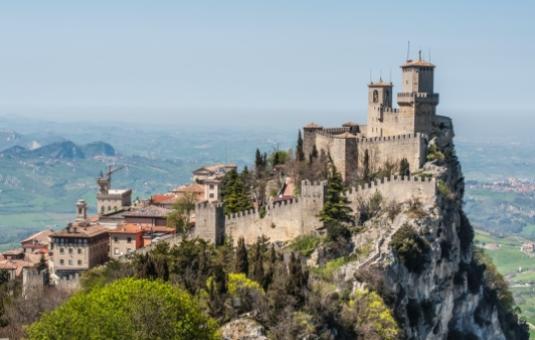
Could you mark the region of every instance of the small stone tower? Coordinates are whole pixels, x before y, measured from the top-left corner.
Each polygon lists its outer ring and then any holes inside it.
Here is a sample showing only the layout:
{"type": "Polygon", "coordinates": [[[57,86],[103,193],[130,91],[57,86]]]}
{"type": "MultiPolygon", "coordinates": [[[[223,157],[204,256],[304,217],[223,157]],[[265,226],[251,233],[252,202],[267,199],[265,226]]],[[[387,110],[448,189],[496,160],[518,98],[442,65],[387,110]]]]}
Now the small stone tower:
{"type": "Polygon", "coordinates": [[[383,134],[384,111],[387,110],[392,109],[392,96],[393,84],[390,82],[384,82],[381,78],[379,82],[370,82],[368,85],[368,137],[382,136],[383,134]]]}
{"type": "Polygon", "coordinates": [[[402,72],[402,85],[401,92],[398,94],[397,101],[400,108],[400,121],[406,129],[411,129],[415,132],[429,133],[436,113],[436,107],[439,101],[439,95],[434,92],[434,70],[435,66],[429,62],[422,59],[420,50],[418,60],[409,60],[401,66],[402,72]]]}

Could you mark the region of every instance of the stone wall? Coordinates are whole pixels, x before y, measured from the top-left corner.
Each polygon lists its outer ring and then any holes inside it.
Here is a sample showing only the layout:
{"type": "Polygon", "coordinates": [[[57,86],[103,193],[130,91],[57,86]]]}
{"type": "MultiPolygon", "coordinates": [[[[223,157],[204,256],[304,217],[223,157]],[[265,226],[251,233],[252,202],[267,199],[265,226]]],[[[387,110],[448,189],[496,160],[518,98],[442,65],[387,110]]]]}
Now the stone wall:
{"type": "MultiPolygon", "coordinates": [[[[205,203],[196,205],[196,224],[193,235],[218,244],[222,243],[223,235],[231,237],[235,243],[243,237],[247,244],[254,243],[258,237],[265,235],[273,242],[290,240],[298,236],[312,233],[322,225],[317,216],[323,207],[326,182],[318,182],[312,183],[306,180],[301,183],[301,197],[276,203],[267,206],[265,214],[262,218],[259,211],[253,209],[225,216],[221,215],[224,208],[220,205],[205,203]]],[[[433,204],[436,196],[436,184],[434,179],[392,177],[351,189],[346,193],[354,212],[358,211],[359,202],[368,199],[378,191],[385,201],[394,201],[400,203],[416,197],[424,204],[433,204]]]]}
{"type": "Polygon", "coordinates": [[[425,161],[426,153],[426,137],[424,134],[417,133],[413,134],[408,134],[384,137],[362,138],[358,139],[358,157],[359,163],[357,168],[362,170],[363,155],[367,149],[370,157],[370,166],[372,170],[376,170],[382,167],[388,162],[392,164],[398,165],[402,158],[406,158],[409,163],[411,172],[415,172],[422,166],[425,161]]]}
{"type": "Polygon", "coordinates": [[[354,212],[358,211],[359,203],[367,200],[377,192],[380,193],[384,201],[388,202],[393,201],[399,203],[405,202],[411,199],[417,199],[425,205],[431,205],[435,203],[436,195],[436,181],[434,178],[412,177],[403,177],[396,176],[389,178],[384,178],[378,181],[369,183],[365,185],[351,188],[346,195],[354,212]]]}

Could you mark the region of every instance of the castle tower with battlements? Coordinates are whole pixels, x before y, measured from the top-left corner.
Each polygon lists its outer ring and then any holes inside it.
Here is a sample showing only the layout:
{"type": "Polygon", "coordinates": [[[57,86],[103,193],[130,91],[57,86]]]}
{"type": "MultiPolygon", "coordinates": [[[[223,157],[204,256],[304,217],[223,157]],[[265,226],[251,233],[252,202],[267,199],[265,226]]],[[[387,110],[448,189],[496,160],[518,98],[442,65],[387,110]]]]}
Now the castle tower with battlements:
{"type": "Polygon", "coordinates": [[[422,59],[421,54],[417,60],[408,60],[401,66],[402,74],[401,92],[397,94],[398,109],[393,107],[393,83],[381,80],[368,83],[368,120],[367,125],[352,124],[334,128],[325,128],[313,123],[306,125],[303,129],[304,151],[307,156],[314,150],[330,155],[336,167],[346,181],[353,181],[362,171],[364,155],[366,151],[370,157],[370,165],[372,171],[384,168],[387,164],[396,166],[404,158],[408,160],[411,171],[415,171],[419,169],[425,160],[428,137],[437,121],[441,119],[435,112],[440,98],[434,91],[434,65],[422,59]]]}

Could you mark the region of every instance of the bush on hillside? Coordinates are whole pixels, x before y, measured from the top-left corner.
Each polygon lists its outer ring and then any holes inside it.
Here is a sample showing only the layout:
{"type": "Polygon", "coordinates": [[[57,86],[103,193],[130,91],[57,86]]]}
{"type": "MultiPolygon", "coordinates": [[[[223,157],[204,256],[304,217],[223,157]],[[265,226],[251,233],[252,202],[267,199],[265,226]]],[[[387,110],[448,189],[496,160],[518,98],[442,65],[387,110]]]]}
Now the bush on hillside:
{"type": "Polygon", "coordinates": [[[116,281],[106,286],[96,288],[88,292],[81,292],[74,295],[64,304],[53,311],[44,315],[39,321],[31,325],[27,331],[29,339],[217,339],[216,326],[214,321],[202,313],[200,308],[187,292],[162,282],[128,278],[116,281]]]}
{"type": "Polygon", "coordinates": [[[409,224],[404,224],[392,237],[391,244],[390,244],[394,252],[399,258],[402,263],[412,272],[419,273],[423,270],[428,259],[430,251],[430,247],[426,241],[422,238],[419,235],[409,224]]]}

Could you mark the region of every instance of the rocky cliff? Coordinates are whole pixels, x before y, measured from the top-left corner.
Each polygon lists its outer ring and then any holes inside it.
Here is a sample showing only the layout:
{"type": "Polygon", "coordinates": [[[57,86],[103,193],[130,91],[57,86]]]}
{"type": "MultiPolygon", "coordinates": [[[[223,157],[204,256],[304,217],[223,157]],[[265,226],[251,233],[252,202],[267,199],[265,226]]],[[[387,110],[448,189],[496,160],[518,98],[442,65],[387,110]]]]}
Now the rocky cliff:
{"type": "Polygon", "coordinates": [[[437,196],[435,202],[426,205],[416,201],[402,202],[389,202],[387,197],[382,198],[385,209],[364,224],[364,231],[353,237],[355,249],[361,249],[370,244],[375,244],[369,255],[361,261],[347,264],[339,272],[340,282],[349,282],[355,287],[370,285],[381,293],[386,303],[390,305],[402,330],[408,339],[518,339],[527,338],[527,332],[513,310],[513,301],[501,276],[494,271],[492,264],[487,263],[482,255],[475,251],[473,245],[473,229],[462,208],[464,185],[461,167],[455,155],[452,124],[438,126],[429,143],[428,161],[420,175],[437,177],[437,196]]]}

